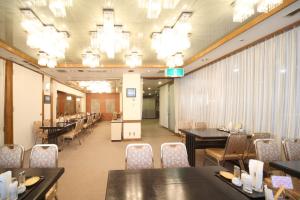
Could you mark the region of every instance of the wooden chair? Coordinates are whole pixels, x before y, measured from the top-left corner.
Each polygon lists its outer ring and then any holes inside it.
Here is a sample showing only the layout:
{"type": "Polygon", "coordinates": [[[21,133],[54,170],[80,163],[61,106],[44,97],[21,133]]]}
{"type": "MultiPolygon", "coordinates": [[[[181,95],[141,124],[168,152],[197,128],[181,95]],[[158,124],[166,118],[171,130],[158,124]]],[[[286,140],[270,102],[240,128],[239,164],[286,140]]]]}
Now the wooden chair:
{"type": "Polygon", "coordinates": [[[162,168],[171,168],[186,167],[190,167],[188,160],[188,157],[186,147],[183,143],[177,142],[175,143],[163,143],[161,146],[161,164],[162,168]]]}
{"type": "Polygon", "coordinates": [[[194,128],[197,129],[203,130],[207,129],[207,123],[205,122],[195,122],[194,124],[194,128]]]}
{"type": "Polygon", "coordinates": [[[250,139],[249,137],[248,140],[247,149],[244,154],[244,158],[243,158],[244,160],[249,159],[256,159],[256,153],[255,148],[254,141],[258,139],[269,139],[271,138],[271,134],[266,132],[263,132],[259,133],[253,133],[250,139]]]}
{"type": "Polygon", "coordinates": [[[21,168],[23,167],[24,153],[24,147],[21,145],[14,145],[6,144],[8,145],[1,146],[0,149],[0,168],[21,168]]]}
{"type": "Polygon", "coordinates": [[[286,139],[282,142],[285,155],[286,160],[300,160],[300,139],[286,139]]]}
{"type": "Polygon", "coordinates": [[[269,166],[269,162],[275,161],[279,161],[281,160],[281,156],[280,147],[274,139],[258,139],[254,141],[256,153],[256,158],[259,160],[264,162],[264,171],[268,174],[270,174],[272,171],[269,166]]]}
{"type": "Polygon", "coordinates": [[[211,148],[205,149],[204,165],[206,160],[214,161],[215,160],[216,161],[218,165],[223,165],[224,167],[225,161],[238,161],[240,165],[241,168],[244,169],[243,157],[247,142],[247,134],[236,133],[234,134],[229,134],[226,144],[225,148],[211,148]]]}
{"type": "MultiPolygon", "coordinates": [[[[33,146],[33,147],[31,151],[29,162],[29,167],[32,168],[54,168],[58,167],[58,149],[57,145],[53,144],[40,144],[33,146]]],[[[46,200],[50,200],[54,198],[57,199],[57,193],[58,185],[56,182],[55,185],[46,193],[45,198],[46,200]]]]}
{"type": "Polygon", "coordinates": [[[68,141],[73,140],[77,138],[77,139],[79,143],[80,146],[81,144],[81,142],[79,137],[78,137],[81,131],[82,131],[82,127],[81,123],[82,124],[81,120],[77,121],[76,124],[75,129],[72,130],[64,134],[63,135],[63,141],[68,140],[68,141]]]}
{"type": "Polygon", "coordinates": [[[126,169],[146,169],[153,168],[154,166],[153,153],[152,148],[150,144],[128,144],[126,148],[125,164],[126,169]]]}
{"type": "MultiPolygon", "coordinates": [[[[184,122],[180,122],[179,130],[180,129],[192,129],[193,127],[193,122],[191,121],[182,121],[184,122]]],[[[179,131],[179,135],[181,138],[181,142],[184,143],[185,143],[185,134],[179,131]]]]}
{"type": "Polygon", "coordinates": [[[35,136],[35,144],[37,144],[37,141],[40,139],[42,143],[47,143],[48,139],[48,135],[46,131],[47,130],[43,131],[40,127],[42,126],[42,122],[40,121],[34,121],[33,124],[33,133],[35,136]]]}

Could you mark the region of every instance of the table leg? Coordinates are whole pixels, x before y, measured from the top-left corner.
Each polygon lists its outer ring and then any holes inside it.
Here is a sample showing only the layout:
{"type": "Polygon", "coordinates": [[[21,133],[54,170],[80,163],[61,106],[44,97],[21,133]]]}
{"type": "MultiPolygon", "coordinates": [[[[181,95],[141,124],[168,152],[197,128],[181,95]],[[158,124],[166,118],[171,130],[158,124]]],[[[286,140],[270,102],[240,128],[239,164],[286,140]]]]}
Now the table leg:
{"type": "Polygon", "coordinates": [[[188,134],[186,134],[186,145],[188,157],[189,162],[190,166],[195,167],[195,136],[188,134]]]}

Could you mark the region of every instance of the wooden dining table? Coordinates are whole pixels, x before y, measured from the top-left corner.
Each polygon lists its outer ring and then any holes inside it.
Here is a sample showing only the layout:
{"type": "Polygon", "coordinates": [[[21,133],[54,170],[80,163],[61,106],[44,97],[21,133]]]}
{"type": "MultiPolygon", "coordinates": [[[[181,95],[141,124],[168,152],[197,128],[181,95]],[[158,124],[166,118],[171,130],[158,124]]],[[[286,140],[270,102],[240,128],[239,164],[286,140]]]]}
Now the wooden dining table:
{"type": "Polygon", "coordinates": [[[63,174],[64,172],[64,168],[30,168],[10,169],[6,169],[0,168],[0,173],[2,173],[8,171],[12,171],[12,176],[17,178],[19,173],[23,171],[25,171],[25,176],[28,177],[37,176],[41,177],[41,181],[37,183],[29,188],[22,194],[19,194],[18,199],[19,200],[44,200],[46,194],[51,188],[59,179],[63,174]]]}
{"type": "Polygon", "coordinates": [[[227,132],[222,131],[212,128],[208,128],[210,129],[180,129],[178,130],[185,134],[186,138],[186,145],[188,156],[189,163],[191,166],[195,166],[195,151],[196,149],[217,148],[224,148],[226,143],[227,137],[228,139],[229,133],[227,132]]]}
{"type": "Polygon", "coordinates": [[[245,200],[249,198],[239,191],[215,176],[217,172],[225,169],[218,166],[209,166],[211,167],[193,168],[194,167],[186,168],[151,169],[133,170],[113,170],[108,172],[108,179],[105,200],[130,200],[134,199],[143,200],[197,200],[201,199],[208,200],[221,200],[225,199],[236,200],[245,200]]]}
{"type": "Polygon", "coordinates": [[[297,160],[293,161],[274,161],[269,163],[270,166],[279,170],[281,170],[290,175],[295,177],[300,178],[300,160],[297,160]]]}

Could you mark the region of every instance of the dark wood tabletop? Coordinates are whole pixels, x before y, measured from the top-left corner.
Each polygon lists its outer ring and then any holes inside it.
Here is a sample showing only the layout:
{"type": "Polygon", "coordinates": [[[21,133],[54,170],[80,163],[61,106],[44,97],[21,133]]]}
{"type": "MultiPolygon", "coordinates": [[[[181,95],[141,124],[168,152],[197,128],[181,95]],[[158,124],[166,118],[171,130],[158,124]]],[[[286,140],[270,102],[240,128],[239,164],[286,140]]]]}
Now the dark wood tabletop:
{"type": "Polygon", "coordinates": [[[208,128],[210,129],[178,129],[182,132],[186,134],[190,134],[200,138],[209,139],[224,139],[228,138],[229,133],[228,132],[220,131],[216,129],[212,128],[208,128]]]}
{"type": "Polygon", "coordinates": [[[269,163],[271,167],[281,170],[290,175],[295,177],[300,178],[300,160],[296,160],[298,161],[277,161],[271,162],[269,163]]]}
{"type": "MultiPolygon", "coordinates": [[[[33,187],[31,192],[21,200],[36,200],[45,199],[46,194],[49,190],[58,180],[62,175],[64,172],[64,168],[46,168],[42,169],[38,168],[25,168],[23,169],[8,169],[12,171],[13,177],[18,177],[19,172],[25,171],[26,177],[31,176],[43,176],[44,178],[42,181],[35,186],[31,186],[33,187]]],[[[0,167],[0,173],[2,173],[9,170],[7,169],[1,169],[0,167]]]]}
{"type": "Polygon", "coordinates": [[[213,167],[191,168],[152,169],[136,170],[117,170],[109,171],[106,193],[106,200],[130,200],[134,199],[145,200],[197,200],[201,199],[210,200],[222,200],[226,199],[235,200],[243,200],[248,198],[232,187],[215,176],[215,173],[222,169],[222,167],[212,166],[213,167]]]}

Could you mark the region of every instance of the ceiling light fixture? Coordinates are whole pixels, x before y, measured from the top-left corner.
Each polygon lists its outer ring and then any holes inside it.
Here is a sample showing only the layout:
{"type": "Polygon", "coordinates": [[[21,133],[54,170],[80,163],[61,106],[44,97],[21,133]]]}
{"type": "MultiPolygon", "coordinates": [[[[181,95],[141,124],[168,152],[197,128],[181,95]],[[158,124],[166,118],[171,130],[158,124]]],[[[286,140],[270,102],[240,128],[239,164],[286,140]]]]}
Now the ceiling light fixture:
{"type": "Polygon", "coordinates": [[[138,0],[138,4],[140,8],[146,8],[147,10],[147,18],[151,19],[155,19],[158,18],[162,9],[173,9],[176,7],[180,0],[138,0]]]}
{"type": "Polygon", "coordinates": [[[262,12],[266,13],[283,3],[283,0],[236,0],[233,5],[234,5],[233,22],[240,22],[240,23],[244,21],[250,17],[255,14],[255,7],[257,7],[257,12],[262,12]]]}
{"type": "Polygon", "coordinates": [[[122,29],[122,25],[115,25],[114,22],[114,10],[112,9],[103,9],[103,25],[98,25],[96,31],[92,31],[91,34],[90,39],[91,47],[105,53],[109,57],[107,58],[113,59],[115,56],[115,54],[120,52],[121,50],[128,49],[130,45],[130,33],[128,32],[124,32],[122,29]]]}
{"type": "Polygon", "coordinates": [[[179,17],[176,23],[171,27],[164,27],[162,32],[156,32],[152,33],[151,37],[152,41],[152,48],[156,51],[158,59],[166,60],[167,66],[169,62],[169,67],[180,66],[183,64],[183,59],[182,52],[187,49],[190,48],[191,44],[190,39],[191,25],[189,21],[190,17],[192,16],[192,12],[183,12],[179,17]]]}
{"type": "Polygon", "coordinates": [[[133,67],[141,66],[142,64],[142,55],[139,55],[138,52],[131,52],[130,54],[126,55],[125,54],[125,59],[126,65],[130,66],[130,68],[135,68],[133,67]]]}
{"type": "Polygon", "coordinates": [[[163,83],[160,81],[159,80],[158,85],[161,85],[163,83]]]}
{"type": "Polygon", "coordinates": [[[47,25],[43,24],[34,12],[30,9],[25,8],[21,8],[20,10],[23,16],[21,23],[21,25],[27,33],[27,38],[26,43],[30,48],[39,50],[39,55],[38,64],[43,66],[47,66],[52,68],[57,65],[57,60],[65,58],[65,52],[69,45],[68,41],[69,33],[65,31],[60,31],[56,29],[53,25],[47,25]]]}
{"type": "Polygon", "coordinates": [[[90,50],[86,50],[82,55],[82,62],[83,66],[87,66],[93,68],[98,67],[100,64],[100,56],[96,51],[90,50]]]}

